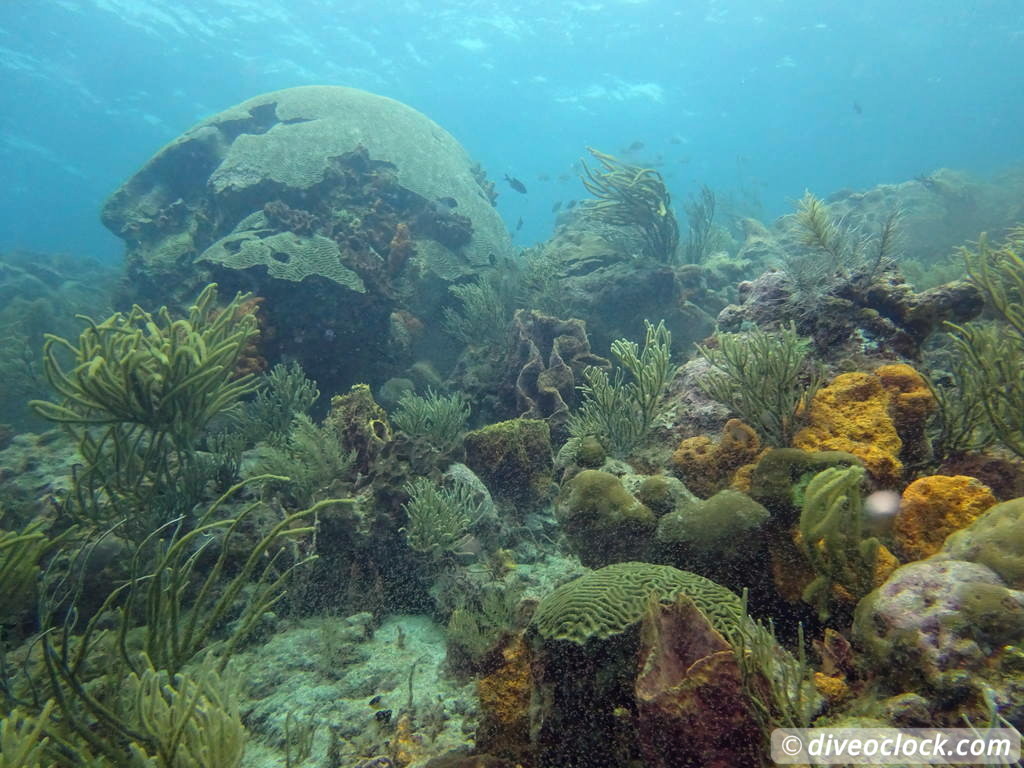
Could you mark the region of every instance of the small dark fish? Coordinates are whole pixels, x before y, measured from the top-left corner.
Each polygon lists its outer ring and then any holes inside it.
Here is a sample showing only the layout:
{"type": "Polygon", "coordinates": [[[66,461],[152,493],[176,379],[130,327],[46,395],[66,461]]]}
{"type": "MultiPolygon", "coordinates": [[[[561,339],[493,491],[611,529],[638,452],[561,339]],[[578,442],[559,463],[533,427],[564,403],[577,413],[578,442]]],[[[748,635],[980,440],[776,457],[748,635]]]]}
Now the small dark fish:
{"type": "Polygon", "coordinates": [[[859,102],[855,101],[853,103],[853,109],[855,113],[859,115],[863,114],[863,110],[859,102]]]}
{"type": "Polygon", "coordinates": [[[392,715],[392,711],[391,709],[377,711],[374,716],[377,721],[382,723],[386,723],[390,722],[392,715]]]}
{"type": "Polygon", "coordinates": [[[559,200],[554,203],[551,209],[552,214],[553,213],[558,212],[562,205],[562,200],[559,200]]]}
{"type": "Polygon", "coordinates": [[[567,210],[575,207],[577,203],[578,202],[574,199],[575,200],[570,200],[565,206],[567,210]]]}
{"type": "Polygon", "coordinates": [[[437,198],[437,201],[450,209],[455,209],[458,205],[458,203],[453,197],[448,196],[444,197],[437,198]]]}
{"type": "Polygon", "coordinates": [[[520,231],[524,223],[522,217],[519,217],[515,230],[516,232],[520,231]]]}
{"type": "Polygon", "coordinates": [[[522,194],[526,194],[527,190],[525,186],[521,181],[514,177],[511,177],[507,174],[505,174],[505,179],[512,189],[522,194]]]}
{"type": "Polygon", "coordinates": [[[645,143],[639,140],[635,140],[622,152],[625,153],[636,152],[641,150],[645,148],[645,143]]]}
{"type": "Polygon", "coordinates": [[[379,709],[381,708],[382,696],[380,695],[376,695],[368,702],[370,706],[379,709]]]}

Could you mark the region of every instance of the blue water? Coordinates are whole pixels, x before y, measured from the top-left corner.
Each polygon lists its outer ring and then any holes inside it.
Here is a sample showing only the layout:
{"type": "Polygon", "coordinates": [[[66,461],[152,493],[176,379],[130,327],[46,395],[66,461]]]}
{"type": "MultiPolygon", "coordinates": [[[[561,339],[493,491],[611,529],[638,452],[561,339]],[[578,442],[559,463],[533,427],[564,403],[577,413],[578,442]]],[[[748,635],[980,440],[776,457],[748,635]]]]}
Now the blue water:
{"type": "Polygon", "coordinates": [[[553,203],[584,196],[573,166],[589,145],[615,153],[641,142],[628,160],[658,164],[680,204],[706,182],[738,212],[770,218],[787,210],[806,188],[824,196],[840,188],[905,180],[943,165],[987,175],[1024,160],[1024,4],[1019,0],[577,0],[292,0],[1,0],[0,7],[0,248],[58,250],[116,259],[122,246],[98,221],[100,202],[159,148],[201,118],[265,91],[305,84],[343,84],[387,95],[421,110],[454,134],[495,179],[510,173],[528,186],[523,196],[501,183],[499,209],[523,246],[551,233],[553,203]]]}

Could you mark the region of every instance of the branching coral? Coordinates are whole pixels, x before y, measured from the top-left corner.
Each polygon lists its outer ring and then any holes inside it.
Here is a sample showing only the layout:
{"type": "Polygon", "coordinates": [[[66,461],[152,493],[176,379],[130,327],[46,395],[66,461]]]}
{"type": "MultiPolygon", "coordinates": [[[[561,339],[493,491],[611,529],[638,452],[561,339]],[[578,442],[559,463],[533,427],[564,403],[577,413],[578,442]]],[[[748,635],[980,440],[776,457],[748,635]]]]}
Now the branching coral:
{"type": "Polygon", "coordinates": [[[1002,246],[992,246],[985,234],[980,238],[976,248],[963,247],[961,251],[970,278],[984,294],[987,304],[1000,320],[999,324],[972,324],[961,326],[950,324],[959,349],[968,366],[965,370],[968,391],[977,392],[986,417],[987,427],[1000,443],[1020,457],[1024,457],[1024,381],[1020,374],[1024,364],[1024,244],[1024,226],[1015,228],[1002,246]]]}
{"type": "MultiPolygon", "coordinates": [[[[47,696],[55,701],[61,743],[74,750],[87,749],[117,765],[189,766],[194,765],[235,765],[240,751],[241,725],[219,681],[233,653],[261,619],[283,597],[291,574],[314,558],[304,556],[301,544],[314,530],[312,519],[326,506],[348,501],[334,498],[282,518],[256,542],[237,544],[262,504],[250,503],[231,518],[219,519],[222,509],[244,488],[242,483],[227,491],[187,533],[181,520],[170,521],[133,549],[126,582],[109,593],[93,616],[80,628],[77,607],[90,554],[103,538],[77,552],[61,555],[48,567],[40,600],[40,649],[45,676],[27,666],[19,688],[29,692],[36,711],[47,696]],[[203,668],[196,674],[183,675],[186,665],[206,653],[203,668]],[[208,558],[207,570],[200,575],[198,565],[215,541],[219,553],[208,558]],[[167,759],[179,749],[193,753],[184,762],[167,759]],[[128,759],[146,757],[142,763],[128,759]]],[[[6,678],[1,693],[5,705],[14,688],[6,678]]],[[[288,479],[262,477],[254,481],[288,479]]]]}
{"type": "Polygon", "coordinates": [[[76,426],[125,424],[142,426],[156,433],[169,434],[184,447],[190,447],[210,420],[255,387],[250,376],[231,381],[234,366],[244,347],[256,333],[256,317],[238,312],[247,295],[238,295],[223,311],[216,308],[217,288],[213,283],[203,290],[185,319],[174,320],[165,306],[155,316],[136,305],[127,315],[117,313],[100,323],[83,316],[87,325],[76,346],[61,337],[48,335],[44,349],[45,376],[65,402],[33,401],[31,405],[40,416],[54,422],[76,426]],[[56,352],[62,348],[73,355],[74,367],[65,371],[56,352]]]}
{"type": "Polygon", "coordinates": [[[495,281],[481,277],[474,282],[449,286],[449,292],[462,302],[460,310],[449,307],[444,308],[444,329],[458,341],[470,346],[483,346],[499,344],[503,341],[508,329],[512,308],[508,296],[504,295],[495,281]]]}
{"type": "Polygon", "coordinates": [[[44,348],[44,371],[63,402],[32,401],[31,406],[39,416],[64,426],[76,440],[86,467],[75,477],[74,513],[100,524],[126,517],[128,535],[139,538],[164,518],[167,503],[188,507],[195,501],[184,497],[182,479],[187,476],[197,443],[209,423],[256,386],[251,375],[234,378],[235,364],[256,333],[256,318],[242,306],[247,296],[239,294],[222,310],[216,306],[216,284],[204,288],[186,318],[175,320],[165,306],[155,316],[136,305],[127,315],[118,312],[100,323],[83,316],[87,326],[76,345],[61,337],[48,335],[44,348]],[[60,352],[71,353],[74,367],[64,369],[60,352]]]}
{"type": "Polygon", "coordinates": [[[394,426],[411,437],[424,440],[440,451],[445,452],[452,450],[459,442],[465,430],[470,413],[469,407],[465,400],[457,394],[443,396],[429,388],[425,397],[406,392],[399,400],[399,408],[390,416],[394,426]]]}
{"type": "Polygon", "coordinates": [[[596,437],[614,454],[624,456],[639,445],[646,436],[658,414],[659,401],[671,376],[670,364],[671,334],[661,321],[657,327],[645,320],[646,332],[643,350],[634,342],[624,339],[614,341],[611,348],[612,354],[620,364],[610,376],[604,368],[590,366],[584,370],[585,385],[579,387],[585,398],[578,411],[570,416],[568,428],[574,438],[596,437]],[[626,370],[630,377],[627,382],[626,370]]]}
{"type": "Polygon", "coordinates": [[[816,607],[822,621],[828,617],[834,589],[842,589],[856,601],[874,589],[880,545],[878,539],[864,536],[864,518],[860,486],[866,472],[860,465],[843,468],[831,467],[815,475],[807,486],[799,526],[801,547],[817,577],[805,588],[803,597],[806,602],[816,607]]]}
{"type": "Polygon", "coordinates": [[[409,521],[404,530],[408,545],[416,551],[439,557],[457,547],[471,525],[478,520],[482,513],[482,505],[473,498],[473,489],[462,483],[458,483],[452,488],[440,487],[426,477],[417,477],[404,487],[410,498],[404,508],[409,521]]]}
{"type": "Polygon", "coordinates": [[[679,241],[678,223],[671,208],[671,198],[661,174],[654,170],[625,163],[613,156],[588,147],[588,151],[599,161],[603,169],[592,169],[584,163],[583,185],[598,199],[588,204],[587,210],[613,225],[638,227],[644,239],[644,255],[659,262],[670,262],[674,260],[679,241]]]}
{"type": "Polygon", "coordinates": [[[785,269],[796,290],[798,299],[821,294],[835,287],[840,280],[848,280],[854,277],[869,281],[891,261],[899,245],[899,223],[901,212],[895,209],[887,215],[876,233],[870,234],[857,231],[842,220],[835,219],[824,201],[807,192],[797,205],[795,221],[805,252],[788,254],[785,261],[785,269]]]}
{"type": "Polygon", "coordinates": [[[711,366],[701,385],[712,398],[732,409],[769,444],[778,447],[788,447],[793,437],[799,414],[813,397],[820,383],[820,370],[807,362],[810,341],[799,337],[792,326],[773,333],[757,329],[745,333],[717,335],[717,347],[698,345],[698,350],[711,366]]]}

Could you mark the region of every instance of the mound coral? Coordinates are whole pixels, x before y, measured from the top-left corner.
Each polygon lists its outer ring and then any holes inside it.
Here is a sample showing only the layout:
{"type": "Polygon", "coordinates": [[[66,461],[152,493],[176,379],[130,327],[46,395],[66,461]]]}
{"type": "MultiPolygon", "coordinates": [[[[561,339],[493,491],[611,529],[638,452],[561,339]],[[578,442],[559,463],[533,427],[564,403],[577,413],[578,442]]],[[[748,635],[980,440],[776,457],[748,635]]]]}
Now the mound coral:
{"type": "Polygon", "coordinates": [[[556,508],[556,517],[582,563],[590,567],[598,567],[619,561],[642,558],[651,545],[657,523],[654,513],[627,491],[617,476],[598,470],[583,470],[565,484],[559,496],[556,508]]]}

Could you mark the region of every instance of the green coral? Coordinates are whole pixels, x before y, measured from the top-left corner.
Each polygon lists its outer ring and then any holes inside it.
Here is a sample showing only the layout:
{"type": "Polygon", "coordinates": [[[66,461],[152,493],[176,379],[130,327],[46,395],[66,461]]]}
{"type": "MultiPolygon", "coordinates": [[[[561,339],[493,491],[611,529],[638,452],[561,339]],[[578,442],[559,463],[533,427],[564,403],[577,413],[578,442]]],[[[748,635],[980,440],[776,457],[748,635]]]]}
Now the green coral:
{"type": "Polygon", "coordinates": [[[852,454],[839,451],[809,452],[794,448],[776,448],[768,451],[758,462],[751,476],[749,495],[768,509],[784,526],[794,520],[803,504],[803,498],[807,483],[819,472],[829,467],[838,466],[843,467],[861,464],[860,460],[852,454]]]}
{"type": "Polygon", "coordinates": [[[797,203],[795,222],[804,250],[787,253],[784,263],[785,270],[795,289],[794,299],[797,312],[804,306],[813,306],[819,297],[842,281],[856,277],[870,281],[878,272],[891,264],[899,243],[899,231],[900,209],[894,209],[885,216],[877,232],[871,234],[864,232],[833,216],[825,202],[808,192],[797,203]]]}
{"type": "Polygon", "coordinates": [[[234,424],[231,432],[242,432],[247,443],[251,445],[265,439],[274,444],[280,445],[286,443],[296,416],[307,414],[320,395],[316,382],[307,378],[300,364],[294,362],[275,365],[259,382],[255,397],[242,405],[238,412],[232,414],[234,424]]]}
{"type": "Polygon", "coordinates": [[[556,518],[582,563],[590,567],[597,567],[619,560],[629,560],[643,557],[652,540],[657,523],[653,512],[627,491],[617,476],[598,470],[584,470],[572,478],[562,489],[556,507],[556,518]]]}
{"type": "Polygon", "coordinates": [[[612,343],[611,352],[620,365],[610,377],[604,368],[588,366],[584,371],[585,384],[579,387],[585,399],[579,409],[569,417],[568,428],[572,438],[597,437],[613,455],[620,457],[627,455],[641,444],[646,437],[659,413],[660,399],[671,377],[670,359],[671,335],[662,322],[655,326],[645,320],[646,335],[642,352],[635,342],[620,338],[612,343]]]}
{"type": "Polygon", "coordinates": [[[408,522],[403,530],[408,544],[415,551],[438,557],[457,548],[460,542],[468,532],[470,526],[478,520],[483,512],[482,503],[474,499],[473,489],[464,483],[458,482],[451,488],[441,487],[426,477],[417,477],[405,485],[404,489],[410,499],[404,506],[408,522]]]}
{"type": "Polygon", "coordinates": [[[453,610],[446,629],[446,636],[449,646],[459,649],[466,657],[470,665],[478,665],[485,660],[487,653],[493,650],[503,635],[511,632],[515,623],[517,606],[523,594],[520,588],[497,584],[486,588],[475,601],[465,601],[453,610]]]}
{"type": "Polygon", "coordinates": [[[628,164],[610,155],[588,147],[588,151],[600,163],[602,168],[593,170],[584,163],[583,185],[598,199],[586,203],[585,211],[612,225],[636,227],[644,240],[644,256],[668,264],[674,261],[679,242],[678,224],[671,206],[671,197],[661,174],[652,169],[628,164]]]}
{"type": "Polygon", "coordinates": [[[993,570],[1012,589],[1024,589],[1024,498],[1018,498],[995,505],[983,513],[968,526],[948,536],[942,548],[943,554],[952,558],[982,564],[993,570]]]}
{"type": "Polygon", "coordinates": [[[865,471],[860,465],[845,468],[830,467],[814,476],[806,488],[799,526],[801,547],[816,576],[803,592],[804,601],[816,607],[821,621],[828,619],[834,587],[842,587],[857,601],[874,589],[876,563],[880,545],[878,538],[865,538],[865,521],[861,492],[865,471]]]}
{"type": "Polygon", "coordinates": [[[442,452],[448,452],[457,447],[464,432],[470,413],[469,407],[464,398],[456,394],[445,396],[439,394],[428,388],[427,395],[423,397],[407,391],[400,397],[398,409],[390,416],[392,424],[410,437],[426,441],[442,452]]]}
{"type": "Polygon", "coordinates": [[[0,532],[0,628],[30,606],[35,595],[35,584],[39,574],[39,564],[42,558],[56,546],[62,537],[52,539],[43,532],[44,522],[38,521],[28,525],[19,532],[8,531],[0,532]]]}
{"type": "Polygon", "coordinates": [[[249,295],[240,293],[223,310],[216,307],[216,284],[209,284],[201,293],[185,319],[174,319],[165,306],[154,315],[135,305],[127,315],[118,312],[100,323],[83,316],[88,327],[81,333],[77,346],[59,336],[47,335],[44,347],[45,376],[64,402],[32,401],[31,406],[40,416],[56,423],[76,426],[123,424],[143,426],[153,432],[170,434],[183,444],[193,444],[208,422],[254,388],[251,375],[233,379],[234,367],[244,348],[257,334],[256,318],[241,306],[249,295]],[[66,371],[57,352],[62,351],[72,354],[74,366],[66,371]]]}
{"type": "Polygon", "coordinates": [[[768,510],[745,494],[736,490],[726,489],[705,500],[684,506],[660,518],[657,533],[657,540],[668,543],[683,543],[709,554],[760,527],[769,517],[768,510]]]}
{"type": "Polygon", "coordinates": [[[290,479],[284,485],[299,506],[307,506],[312,503],[316,496],[328,490],[331,485],[348,475],[355,460],[354,452],[344,450],[333,427],[316,425],[306,414],[297,414],[293,420],[291,430],[283,446],[268,445],[253,466],[252,475],[283,475],[290,479]]]}
{"type": "Polygon", "coordinates": [[[324,277],[355,292],[366,293],[366,288],[359,275],[342,264],[340,249],[334,241],[320,235],[305,236],[287,232],[265,235],[264,230],[234,231],[217,241],[204,251],[199,260],[209,261],[230,269],[241,270],[257,266],[265,267],[269,276],[277,279],[298,282],[312,276],[324,277]]]}
{"type": "Polygon", "coordinates": [[[682,593],[693,601],[715,629],[728,639],[733,638],[746,619],[741,599],[729,590],[699,575],[667,566],[638,562],[627,562],[610,565],[585,575],[556,589],[539,603],[530,626],[545,640],[563,640],[582,646],[592,640],[605,639],[627,631],[642,619],[650,598],[667,601],[682,593]]]}
{"type": "Polygon", "coordinates": [[[499,280],[479,277],[473,282],[449,286],[449,292],[462,303],[460,308],[445,307],[443,325],[446,332],[462,343],[472,347],[498,345],[504,342],[510,325],[513,309],[511,296],[502,290],[499,280]]]}
{"type": "Polygon", "coordinates": [[[45,731],[55,703],[51,699],[38,714],[34,715],[18,710],[6,713],[0,723],[0,768],[42,768],[53,765],[46,751],[50,740],[45,731]]]}
{"type": "Polygon", "coordinates": [[[796,431],[799,414],[805,411],[822,379],[820,369],[808,362],[809,340],[799,337],[791,325],[773,333],[757,328],[748,332],[716,334],[716,346],[697,345],[698,350],[711,368],[700,383],[710,397],[728,407],[757,432],[764,442],[777,447],[788,447],[796,431]]]}
{"type": "Polygon", "coordinates": [[[225,679],[208,663],[192,673],[181,673],[171,676],[148,665],[140,674],[130,673],[123,683],[126,719],[143,738],[131,744],[130,749],[135,766],[150,768],[237,768],[241,763],[246,741],[246,732],[242,724],[231,681],[225,679]]]}
{"type": "Polygon", "coordinates": [[[32,401],[29,405],[43,418],[63,425],[75,439],[85,465],[75,479],[73,513],[101,525],[120,518],[127,519],[126,533],[138,539],[160,522],[188,510],[195,502],[185,482],[192,472],[196,446],[211,421],[256,387],[252,375],[235,376],[236,364],[257,333],[256,319],[244,303],[248,295],[238,294],[226,307],[218,309],[216,284],[210,284],[201,293],[185,318],[174,319],[166,306],[153,315],[136,305],[128,314],[118,313],[99,323],[85,316],[86,326],[76,345],[61,337],[48,334],[43,352],[45,375],[62,402],[32,401]],[[65,368],[62,359],[70,353],[73,367],[65,368]]]}

